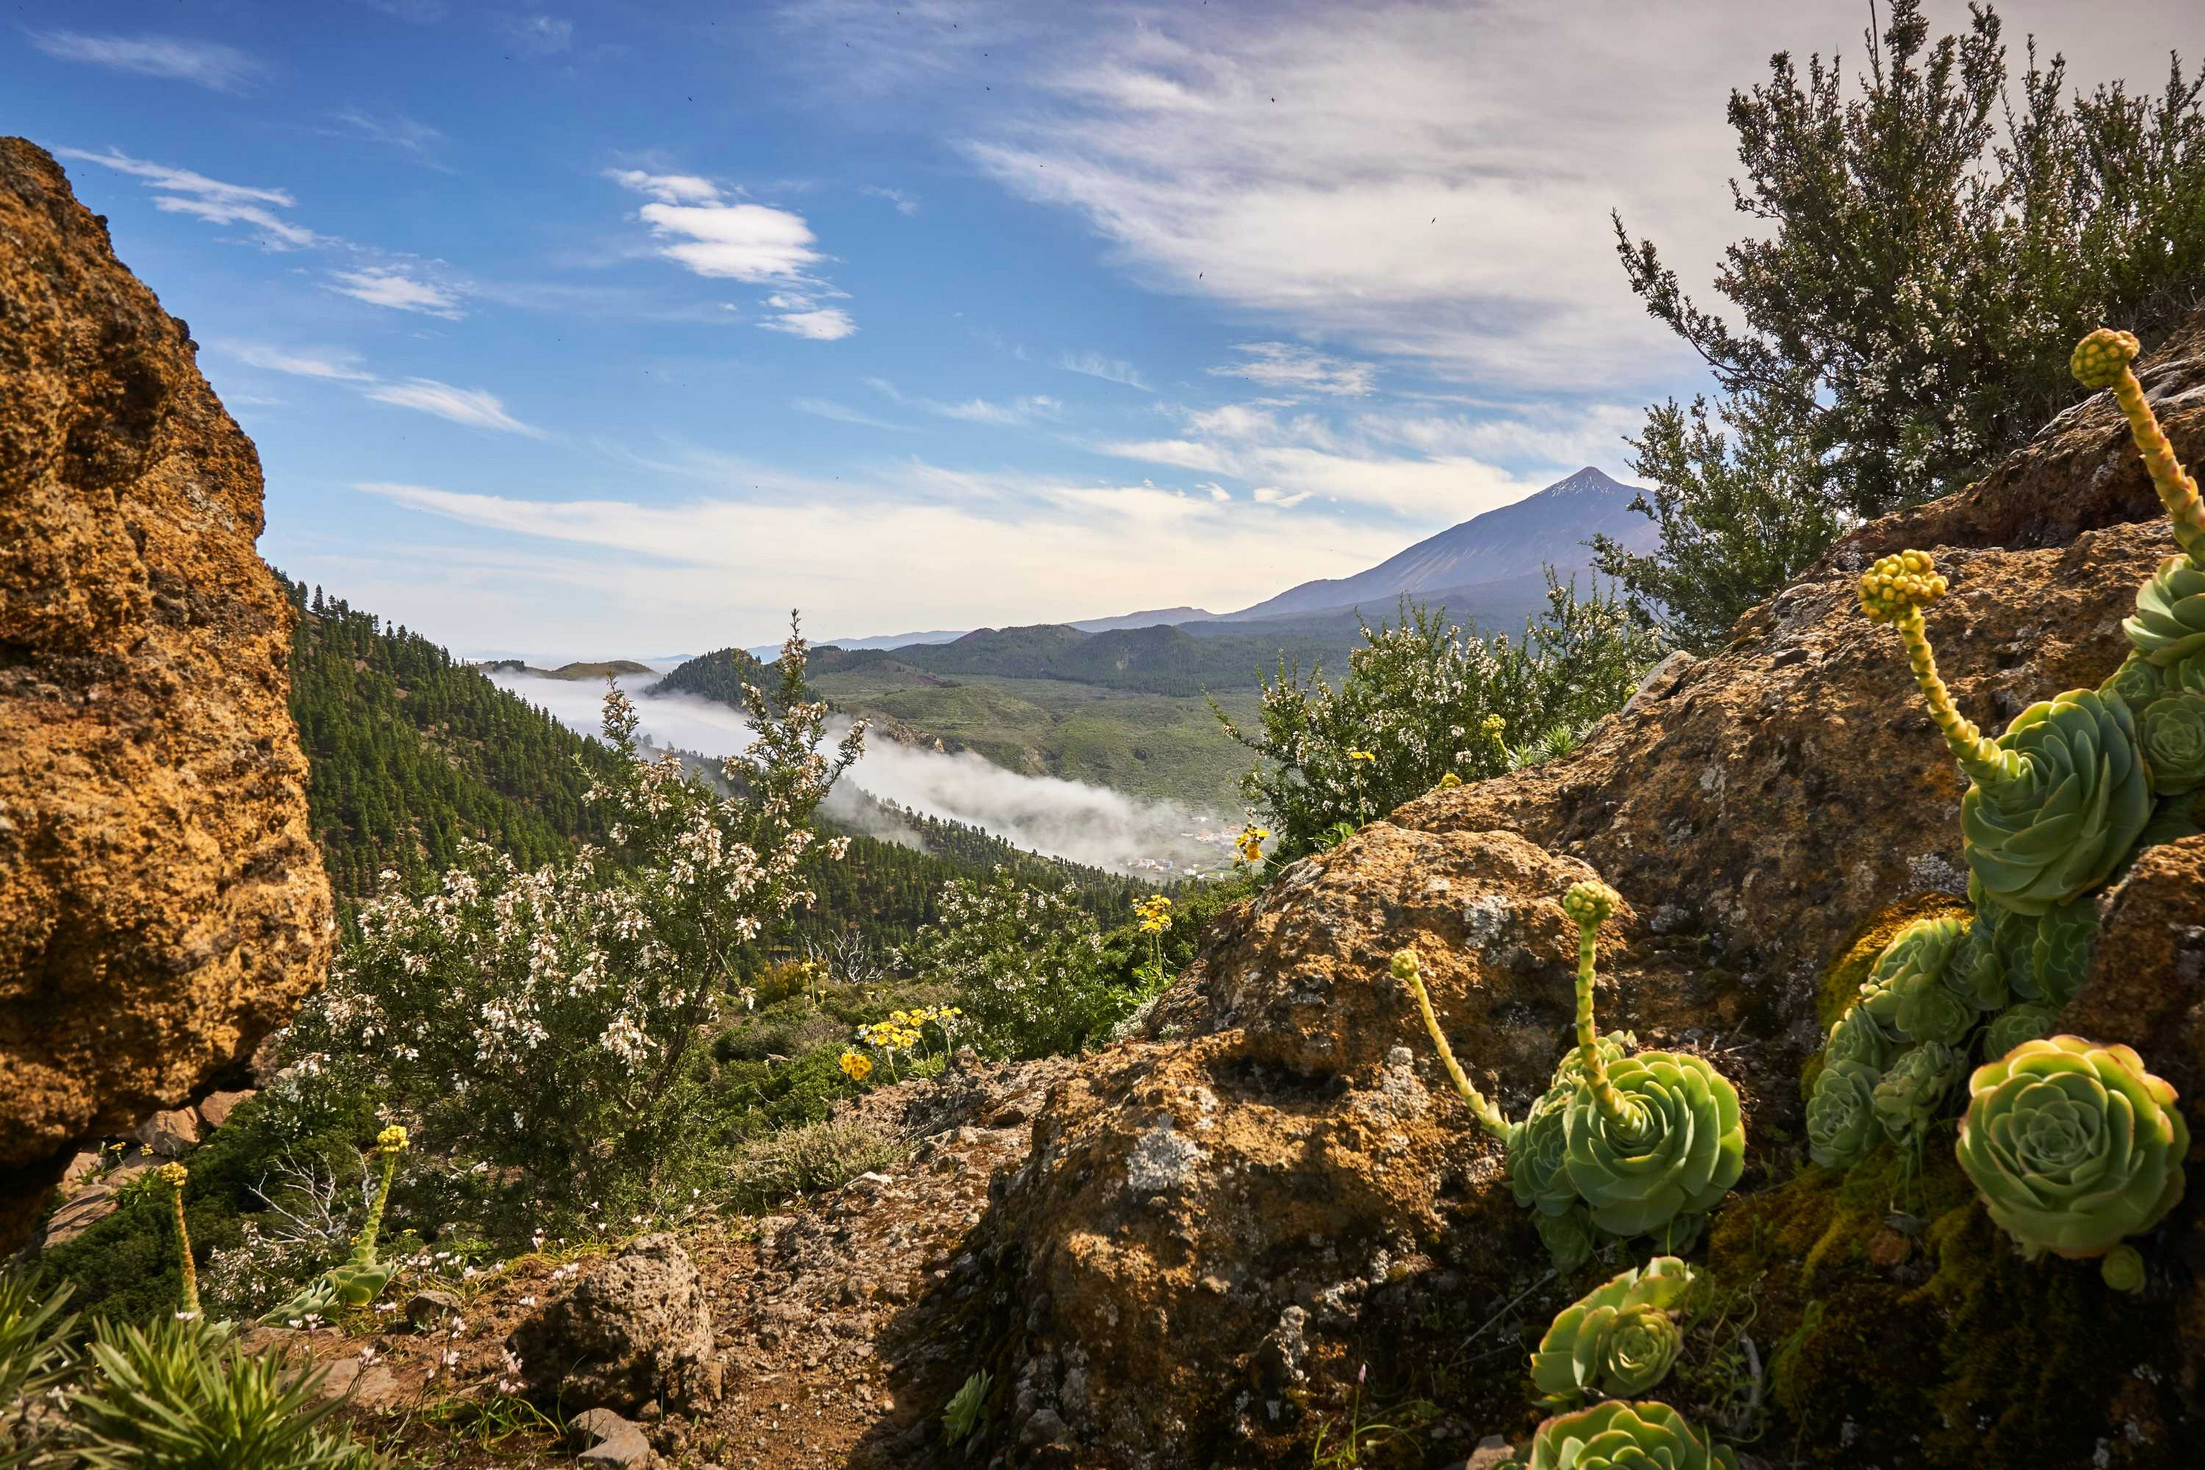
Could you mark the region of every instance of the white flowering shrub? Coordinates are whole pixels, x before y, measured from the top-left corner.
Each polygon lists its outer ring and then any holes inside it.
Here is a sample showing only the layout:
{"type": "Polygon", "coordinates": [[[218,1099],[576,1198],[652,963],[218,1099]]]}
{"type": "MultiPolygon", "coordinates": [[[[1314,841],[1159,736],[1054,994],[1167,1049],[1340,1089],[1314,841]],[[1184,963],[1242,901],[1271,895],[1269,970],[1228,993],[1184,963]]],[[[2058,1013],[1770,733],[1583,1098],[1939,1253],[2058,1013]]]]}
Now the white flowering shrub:
{"type": "Polygon", "coordinates": [[[981,1049],[1000,1056],[1028,1057],[1076,1051],[1139,1001],[1138,994],[1109,985],[1104,973],[1105,946],[1095,918],[1069,892],[1029,888],[1000,868],[985,881],[958,877],[944,884],[938,899],[938,918],[901,950],[901,961],[922,983],[952,987],[958,996],[960,1039],[969,1035],[981,1049]]]}
{"type": "Polygon", "coordinates": [[[744,755],[724,761],[725,791],[672,756],[651,760],[638,748],[636,713],[615,683],[606,696],[602,739],[619,757],[614,775],[588,792],[607,812],[608,845],[531,872],[477,844],[425,895],[389,890],[362,909],[358,938],[338,957],[326,989],[300,1014],[295,1044],[323,1087],[362,1089],[474,1190],[545,1202],[622,1202],[644,1190],[680,1153],[685,1111],[693,1098],[694,1047],[721,997],[737,989],[736,952],[778,918],[811,900],[797,866],[812,844],[811,815],[862,749],[863,722],[823,754],[827,705],[807,697],[804,640],[791,631],[775,697],[744,687],[754,739],[744,755]]]}
{"type": "Polygon", "coordinates": [[[1244,790],[1277,840],[1272,864],[1299,858],[1429,790],[1450,774],[1468,782],[1566,752],[1598,718],[1621,705],[1662,651],[1658,635],[1643,615],[1596,587],[1584,599],[1548,569],[1548,608],[1517,637],[1473,637],[1405,598],[1398,624],[1364,629],[1365,645],[1349,654],[1347,677],[1335,688],[1313,670],[1306,678],[1284,668],[1263,686],[1259,730],[1243,731],[1219,710],[1226,731],[1264,760],[1243,779],[1244,790]]]}

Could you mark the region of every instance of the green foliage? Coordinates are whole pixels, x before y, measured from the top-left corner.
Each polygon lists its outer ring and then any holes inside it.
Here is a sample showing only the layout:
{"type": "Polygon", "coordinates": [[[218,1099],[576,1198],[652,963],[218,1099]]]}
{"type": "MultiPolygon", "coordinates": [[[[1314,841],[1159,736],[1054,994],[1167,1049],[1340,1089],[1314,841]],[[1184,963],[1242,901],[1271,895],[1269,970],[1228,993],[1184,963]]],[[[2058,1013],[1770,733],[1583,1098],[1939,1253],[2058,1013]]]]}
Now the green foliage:
{"type": "Polygon", "coordinates": [[[784,1129],[756,1140],[736,1150],[727,1163],[722,1192],[738,1209],[751,1214],[762,1214],[798,1196],[836,1189],[865,1173],[892,1167],[908,1156],[908,1147],[855,1121],[823,1121],[784,1129]]]}
{"type": "MultiPolygon", "coordinates": [[[[726,648],[685,660],[650,687],[649,694],[676,693],[717,701],[739,710],[745,707],[745,686],[764,691],[774,683],[772,671],[755,656],[740,648],[726,648]]],[[[825,648],[816,651],[823,657],[840,651],[825,648]]]]}
{"type": "Polygon", "coordinates": [[[2205,694],[2182,692],[2161,697],[2142,708],[2138,715],[2141,743],[2149,765],[2153,790],[2163,794],[2187,793],[2205,785],[2205,694]]]}
{"type": "Polygon", "coordinates": [[[954,878],[940,894],[941,919],[915,936],[901,953],[901,963],[921,982],[952,990],[974,1031],[976,1043],[993,1055],[1027,1057],[1074,1052],[1129,1011],[1138,995],[1112,986],[1104,973],[1104,942],[1094,918],[1067,893],[1027,887],[1008,872],[999,871],[985,880],[954,878]]]}
{"type": "Polygon", "coordinates": [[[2132,644],[2154,666],[2165,669],[2205,656],[2205,572],[2184,555],[2167,557],[2137,595],[2136,613],[2124,621],[2123,628],[2132,644]]]}
{"type": "Polygon", "coordinates": [[[1678,646],[1702,655],[1722,645],[1739,617],[1812,564],[1855,519],[1821,492],[1819,466],[1788,415],[1769,406],[1766,395],[1745,391],[1711,405],[1703,396],[1684,407],[1673,400],[1648,407],[1645,428],[1633,443],[1635,471],[1648,485],[1633,497],[1630,508],[1653,519],[1660,541],[1654,552],[1635,553],[1603,534],[1592,539],[1595,565],[1658,615],[1664,634],[1678,646]]]}
{"type": "Polygon", "coordinates": [[[95,1369],[88,1383],[70,1394],[76,1452],[86,1466],[107,1470],[370,1470],[376,1459],[368,1451],[320,1428],[338,1402],[316,1403],[324,1373],[304,1370],[289,1377],[279,1354],[246,1352],[233,1337],[195,1321],[166,1319],[144,1326],[99,1323],[90,1350],[95,1369]]]}
{"type": "Polygon", "coordinates": [[[984,1369],[970,1375],[946,1406],[941,1417],[946,1441],[953,1445],[961,1442],[973,1433],[984,1415],[987,1396],[994,1376],[984,1369]]]}
{"type": "Polygon", "coordinates": [[[1596,586],[1585,599],[1549,571],[1547,611],[1526,625],[1522,639],[1472,637],[1404,598],[1398,623],[1363,628],[1364,646],[1349,654],[1347,675],[1336,689],[1314,668],[1306,677],[1282,661],[1276,678],[1264,681],[1257,732],[1245,731],[1220,710],[1225,729],[1264,761],[1243,780],[1246,793],[1278,840],[1271,860],[1278,865],[1318,849],[1337,823],[1358,827],[1437,785],[1450,772],[1465,780],[1494,775],[1524,761],[1554,737],[1574,738],[1625,700],[1660,653],[1660,642],[1644,620],[1596,586]]]}
{"type": "Polygon", "coordinates": [[[1831,1059],[1817,1077],[1808,1103],[1806,1119],[1811,1159],[1823,1167],[1848,1168],[1860,1161],[1883,1136],[1873,1104],[1880,1073],[1877,1068],[1857,1060],[1831,1059]]]}
{"type": "Polygon", "coordinates": [[[1545,1420],[1537,1429],[1529,1450],[1529,1470],[1735,1470],[1735,1457],[1727,1447],[1716,1446],[1681,1414],[1663,1403],[1614,1400],[1545,1420]]]}
{"type": "Polygon", "coordinates": [[[1968,768],[1973,781],[1961,804],[1969,864],[1984,897],[2022,915],[2040,915],[2102,884],[2135,843],[2152,812],[2149,771],[2138,745],[2135,721],[2124,702],[2076,689],[2026,708],[1994,743],[2008,758],[1997,768],[1968,768]]]}
{"type": "Polygon", "coordinates": [[[1940,1041],[1924,1041],[1900,1053],[1875,1085],[1871,1105],[1888,1138],[1904,1146],[1917,1146],[1925,1136],[1930,1122],[1965,1070],[1965,1058],[1940,1041]]]}
{"type": "Polygon", "coordinates": [[[1958,1148],[1959,1164],[1982,1194],[1990,1217],[2033,1255],[2049,1250],[2066,1255],[2097,1256],[2155,1225],[2182,1198],[2189,1133],[2170,1086],[2148,1073],[2136,1051],[2125,1046],[2099,1046],[2071,1036],[2026,1042],[1975,1072],[1958,1148]]]}
{"type": "Polygon", "coordinates": [[[1682,1346],[1683,1336],[1676,1317],[1694,1280],[1690,1268],[1676,1256],[1656,1256],[1644,1267],[1625,1270],[1566,1308],[1555,1318],[1530,1360],[1533,1386],[1555,1403],[1575,1404],[1588,1394],[1626,1399],[1646,1392],[1665,1379],[1682,1346]]]}
{"type": "Polygon", "coordinates": [[[1743,1173],[1744,1124],[1735,1087],[1702,1058],[1688,1053],[1645,1052],[1625,1057],[1607,1070],[1607,1078],[1625,1104],[1621,1120],[1602,1109],[1590,1085],[1575,1091],[1563,1115],[1565,1161],[1570,1182],[1586,1204],[1594,1226],[1618,1236],[1652,1234],[1678,1245],[1698,1229],[1696,1220],[1725,1195],[1743,1173]]]}
{"type": "Polygon", "coordinates": [[[386,870],[409,883],[452,866],[467,841],[486,842],[528,868],[566,855],[578,839],[602,837],[601,822],[584,801],[589,780],[610,770],[609,755],[423,638],[301,584],[285,583],[302,616],[292,642],[290,706],[310,765],[309,820],[339,897],[356,902],[370,898],[386,870]]]}
{"type": "Polygon", "coordinates": [[[378,1260],[378,1244],[399,1154],[407,1145],[406,1129],[392,1124],[379,1132],[376,1149],[382,1163],[375,1192],[349,1258],[304,1286],[299,1293],[265,1313],[264,1321],[296,1323],[312,1316],[331,1321],[341,1309],[360,1309],[372,1304],[396,1273],[397,1265],[378,1260]]]}
{"type": "Polygon", "coordinates": [[[27,1274],[13,1268],[0,1268],[0,1470],[13,1470],[33,1462],[59,1426],[44,1398],[48,1391],[65,1382],[76,1364],[71,1339],[76,1317],[61,1315],[71,1289],[66,1283],[40,1298],[27,1274]]]}
{"type": "Polygon", "coordinates": [[[1984,1031],[1983,1054],[1987,1060],[1997,1060],[2005,1057],[2023,1042],[2049,1036],[2056,1021],[2056,1012],[2047,1006],[2030,1002],[2020,1002],[1999,1013],[1990,1020],[1984,1031]]]}
{"type": "Polygon", "coordinates": [[[1637,463],[1663,543],[1650,558],[1606,560],[1637,597],[1671,603],[1674,633],[1687,647],[1719,642],[1736,611],[1777,590],[1850,521],[1958,490],[2080,395],[2068,374],[2069,346],[2101,321],[2125,320],[2155,343],[2191,308],[2205,263],[2205,114],[2177,62],[2161,94],[2131,94],[2122,83],[2073,92],[2060,59],[2012,70],[1994,11],[1976,10],[1963,34],[1933,40],[1919,0],[1896,0],[1855,90],[1838,61],[1777,54],[1767,82],[1731,96],[1729,111],[1745,175],[1733,193],[1755,228],[1724,252],[1720,311],[1696,305],[1651,241],[1633,242],[1617,218],[1616,245],[1634,292],[1710,366],[1721,392],[1715,412],[1734,430],[1735,444],[1718,448],[1673,401],[1650,408],[1637,463]]]}

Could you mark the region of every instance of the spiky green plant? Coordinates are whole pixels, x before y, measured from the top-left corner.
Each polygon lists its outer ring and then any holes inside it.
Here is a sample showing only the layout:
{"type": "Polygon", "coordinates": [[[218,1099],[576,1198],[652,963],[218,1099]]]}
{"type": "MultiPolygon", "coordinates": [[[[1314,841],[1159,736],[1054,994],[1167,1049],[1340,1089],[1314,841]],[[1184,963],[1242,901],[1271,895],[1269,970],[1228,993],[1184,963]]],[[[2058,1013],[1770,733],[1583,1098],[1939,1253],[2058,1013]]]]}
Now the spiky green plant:
{"type": "Polygon", "coordinates": [[[1821,1166],[1847,1169],[1866,1155],[1884,1135],[1873,1100],[1881,1074],[1863,1062],[1840,1059],[1829,1060],[1816,1080],[1806,1111],[1810,1158],[1821,1166]]]}
{"type": "Polygon", "coordinates": [[[1735,1470],[1736,1460],[1730,1448],[1716,1445],[1677,1411],[1662,1403],[1614,1400],[1545,1420],[1537,1429],[1529,1451],[1528,1470],[1726,1470],[1735,1470]]]}
{"type": "Polygon", "coordinates": [[[1595,935],[1621,899],[1603,883],[1579,882],[1566,891],[1562,907],[1579,927],[1580,944],[1576,983],[1578,1062],[1582,1077],[1563,1113],[1564,1156],[1568,1178],[1597,1228],[1622,1237],[1665,1231],[1676,1222],[1695,1231],[1699,1222],[1679,1218],[1705,1214],[1736,1182],[1743,1170],[1744,1126],[1735,1087],[1703,1058],[1683,1053],[1648,1051],[1611,1061],[1603,1054],[1594,1022],[1595,935]]]}
{"type": "Polygon", "coordinates": [[[24,1272],[0,1267],[0,1470],[11,1470],[40,1461],[60,1424],[59,1416],[51,1413],[45,1396],[65,1381],[74,1365],[71,1338],[76,1318],[61,1312],[73,1288],[66,1282],[40,1299],[24,1272]]]}
{"type": "Polygon", "coordinates": [[[959,1443],[974,1431],[984,1414],[986,1398],[993,1380],[990,1372],[982,1370],[969,1375],[945,1408],[941,1417],[945,1440],[951,1444],[959,1443]]]}
{"type": "Polygon", "coordinates": [[[2007,1054],[1976,1069],[1969,1079],[1970,1100],[1956,1146],[1960,1164],[1981,1195],[1991,1218],[2033,1256],[2048,1252],[2075,1258],[2100,1257],[2156,1224],[2182,1198],[2189,1133],[2171,1085],[2150,1074],[2134,1049],[2063,1035],[2020,1043],[2007,1054]]]}
{"type": "Polygon", "coordinates": [[[317,1402],[325,1374],[316,1369],[291,1373],[277,1353],[247,1353],[232,1335],[194,1320],[168,1319],[142,1327],[102,1321],[91,1345],[94,1373],[89,1386],[70,1395],[80,1460],[96,1470],[367,1470],[376,1462],[366,1449],[322,1431],[321,1424],[339,1401],[317,1402]]]}
{"type": "Polygon", "coordinates": [[[348,1260],[329,1269],[260,1319],[265,1322],[295,1322],[313,1316],[329,1319],[340,1309],[365,1307],[372,1303],[397,1272],[397,1263],[383,1263],[377,1258],[380,1231],[394,1177],[397,1157],[408,1145],[407,1129],[391,1124],[378,1133],[375,1152],[381,1157],[381,1172],[377,1189],[348,1260]]]}
{"type": "Polygon", "coordinates": [[[1644,1268],[1625,1270],[1563,1310],[1554,1320],[1530,1360],[1534,1386],[1555,1404],[1575,1404],[1588,1395],[1623,1398],[1645,1393],[1667,1376],[1682,1346],[1682,1332],[1676,1317],[1694,1280],[1690,1268],[1677,1256],[1655,1256],[1644,1268]]]}
{"type": "Polygon", "coordinates": [[[1880,559],[1860,581],[1861,605],[1872,620],[1892,624],[1906,645],[1912,672],[1937,725],[1971,783],[1961,803],[1966,857],[1982,897],[2018,914],[2036,916],[2102,884],[2133,845],[2152,813],[2148,767],[2138,743],[2134,717],[2125,701],[2088,690],[2071,690],[2026,708],[1995,741],[1986,737],[1956,709],[1936,667],[1921,612],[1944,596],[1948,586],[1927,553],[1911,550],[1880,559]]]}

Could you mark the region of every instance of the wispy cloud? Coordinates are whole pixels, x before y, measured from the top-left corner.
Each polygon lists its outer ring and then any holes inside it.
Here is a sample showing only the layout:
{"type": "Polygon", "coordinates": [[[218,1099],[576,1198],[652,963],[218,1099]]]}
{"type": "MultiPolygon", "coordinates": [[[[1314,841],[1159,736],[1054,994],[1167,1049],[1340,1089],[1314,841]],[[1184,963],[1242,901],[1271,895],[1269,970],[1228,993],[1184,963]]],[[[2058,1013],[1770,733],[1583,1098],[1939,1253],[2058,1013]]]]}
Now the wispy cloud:
{"type": "Polygon", "coordinates": [[[534,55],[551,55],[570,49],[573,43],[574,27],[572,21],[543,14],[507,16],[499,21],[498,28],[509,44],[526,53],[534,55]]]}
{"type": "Polygon", "coordinates": [[[889,201],[899,213],[908,216],[916,215],[922,207],[917,197],[905,190],[883,186],[868,185],[862,190],[866,194],[889,201]]]}
{"type": "Polygon", "coordinates": [[[833,400],[809,397],[793,400],[790,406],[800,411],[822,419],[902,432],[912,432],[914,426],[887,421],[867,414],[860,410],[833,400]]]}
{"type": "Polygon", "coordinates": [[[1113,358],[1094,352],[1062,355],[1056,362],[1058,368],[1144,391],[1153,391],[1135,366],[1127,360],[1113,358]]]}
{"type": "Polygon", "coordinates": [[[813,341],[837,341],[859,330],[846,309],[822,305],[819,298],[843,295],[810,273],[825,258],[806,219],[794,211],[729,197],[719,184],[700,176],[615,168],[606,177],[652,200],[639,208],[638,217],[650,227],[660,253],[699,276],[777,287],[765,303],[778,314],[758,323],[762,328],[813,341]]]}
{"type": "Polygon", "coordinates": [[[102,166],[136,178],[154,193],[154,207],[165,212],[188,215],[216,224],[243,224],[252,226],[260,243],[270,249],[291,249],[333,243],[326,237],[273,212],[294,207],[297,200],[285,190],[230,184],[189,170],[135,158],[112,149],[102,154],[59,146],[53,152],[63,157],[102,166]]]}
{"type": "Polygon", "coordinates": [[[450,320],[460,320],[463,316],[457,295],[448,287],[415,278],[398,267],[370,267],[365,269],[335,272],[330,290],[370,304],[392,309],[411,311],[450,320]]]}
{"type": "Polygon", "coordinates": [[[63,60],[90,64],[125,73],[188,82],[225,93],[242,90],[262,69],[261,63],[244,51],[224,44],[162,36],[93,35],[62,30],[29,32],[31,43],[44,54],[63,60]]]}
{"type": "Polygon", "coordinates": [[[890,380],[871,376],[865,380],[868,386],[896,403],[940,416],[966,422],[999,425],[1025,424],[1037,419],[1058,417],[1064,407],[1062,401],[1046,395],[1024,395],[1000,401],[977,397],[959,402],[944,401],[905,393],[890,380]]]}
{"type": "Polygon", "coordinates": [[[452,170],[436,156],[444,141],[444,135],[436,128],[400,113],[374,114],[357,107],[348,107],[329,114],[336,126],[331,131],[340,135],[362,139],[397,151],[416,163],[443,172],[452,170]]]}
{"type": "Polygon", "coordinates": [[[548,437],[544,431],[511,415],[498,396],[485,390],[460,388],[425,376],[389,380],[359,365],[354,355],[346,352],[291,350],[260,343],[227,341],[216,344],[222,352],[248,365],[293,376],[355,384],[363,396],[377,402],[427,413],[462,425],[539,438],[548,437]]]}
{"type": "Polygon", "coordinates": [[[1211,375],[1247,379],[1279,390],[1297,390],[1336,395],[1367,395],[1373,390],[1378,372],[1375,364],[1337,359],[1298,345],[1275,342],[1235,343],[1235,350],[1245,355],[1243,361],[1210,367],[1211,375]]]}

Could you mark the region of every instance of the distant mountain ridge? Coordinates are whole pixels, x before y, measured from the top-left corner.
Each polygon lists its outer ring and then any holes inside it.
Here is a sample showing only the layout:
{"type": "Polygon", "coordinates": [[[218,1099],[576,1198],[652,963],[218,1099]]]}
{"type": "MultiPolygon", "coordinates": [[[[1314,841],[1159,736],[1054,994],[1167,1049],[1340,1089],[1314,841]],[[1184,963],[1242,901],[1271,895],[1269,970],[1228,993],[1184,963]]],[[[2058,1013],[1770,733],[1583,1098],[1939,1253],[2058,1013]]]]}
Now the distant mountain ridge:
{"type": "Polygon", "coordinates": [[[1389,611],[1403,594],[1460,593],[1487,583],[1538,577],[1547,564],[1566,574],[1592,565],[1586,542],[1602,533],[1635,551],[1649,550],[1657,538],[1651,520],[1628,509],[1637,488],[1620,483],[1595,467],[1588,466],[1524,499],[1489,511],[1421,541],[1374,567],[1350,577],[1309,581],[1267,600],[1224,616],[1235,622],[1362,606],[1368,611],[1389,611]]]}

